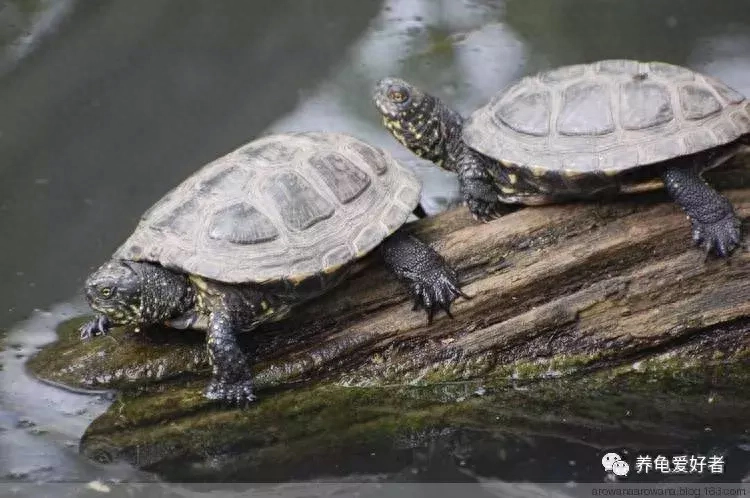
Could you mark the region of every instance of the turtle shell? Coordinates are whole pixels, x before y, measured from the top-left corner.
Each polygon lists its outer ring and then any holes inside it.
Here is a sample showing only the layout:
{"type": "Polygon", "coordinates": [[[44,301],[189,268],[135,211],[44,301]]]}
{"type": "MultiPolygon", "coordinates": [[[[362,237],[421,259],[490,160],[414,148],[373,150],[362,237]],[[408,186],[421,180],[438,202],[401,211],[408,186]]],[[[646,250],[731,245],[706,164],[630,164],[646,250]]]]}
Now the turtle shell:
{"type": "Polygon", "coordinates": [[[298,281],[327,270],[332,270],[367,253],[404,223],[419,201],[421,184],[416,175],[385,152],[348,135],[329,133],[296,133],[271,135],[254,141],[204,166],[165,196],[144,214],[134,232],[115,253],[115,258],[155,262],[172,269],[227,283],[266,282],[288,279],[298,281]]]}
{"type": "Polygon", "coordinates": [[[464,140],[471,147],[485,155],[515,165],[544,170],[566,170],[574,174],[599,171],[613,174],[633,167],[650,164],[701,151],[729,143],[750,132],[750,104],[744,96],[719,81],[686,68],[659,62],[642,62],[631,60],[607,60],[588,64],[562,67],[524,78],[497,95],[486,105],[473,113],[464,126],[464,140]]]}

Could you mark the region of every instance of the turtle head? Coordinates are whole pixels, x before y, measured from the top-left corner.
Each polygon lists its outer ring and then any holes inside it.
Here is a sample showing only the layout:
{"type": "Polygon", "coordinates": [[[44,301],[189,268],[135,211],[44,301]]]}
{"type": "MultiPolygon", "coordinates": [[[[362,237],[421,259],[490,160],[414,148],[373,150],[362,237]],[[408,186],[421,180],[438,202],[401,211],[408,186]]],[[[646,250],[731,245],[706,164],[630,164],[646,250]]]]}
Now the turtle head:
{"type": "Polygon", "coordinates": [[[135,325],[143,322],[142,311],[142,274],[128,262],[113,259],[101,266],[87,278],[85,285],[85,294],[88,302],[92,309],[108,317],[112,325],[135,325]]]}
{"type": "Polygon", "coordinates": [[[85,294],[91,308],[97,312],[107,317],[112,325],[142,325],[163,323],[190,310],[195,304],[193,287],[189,284],[186,275],[169,270],[157,264],[116,259],[112,259],[103,265],[88,277],[85,284],[85,294]]]}
{"type": "Polygon", "coordinates": [[[381,79],[377,84],[373,96],[373,101],[383,117],[384,123],[389,129],[408,128],[409,124],[416,126],[428,116],[424,116],[424,111],[433,109],[432,101],[436,99],[427,94],[417,87],[399,78],[389,77],[381,79]]]}
{"type": "Polygon", "coordinates": [[[377,82],[373,95],[373,101],[382,116],[383,124],[398,141],[418,156],[435,162],[439,166],[453,171],[453,153],[461,139],[462,118],[454,111],[445,106],[440,100],[402,79],[390,77],[377,82]]]}

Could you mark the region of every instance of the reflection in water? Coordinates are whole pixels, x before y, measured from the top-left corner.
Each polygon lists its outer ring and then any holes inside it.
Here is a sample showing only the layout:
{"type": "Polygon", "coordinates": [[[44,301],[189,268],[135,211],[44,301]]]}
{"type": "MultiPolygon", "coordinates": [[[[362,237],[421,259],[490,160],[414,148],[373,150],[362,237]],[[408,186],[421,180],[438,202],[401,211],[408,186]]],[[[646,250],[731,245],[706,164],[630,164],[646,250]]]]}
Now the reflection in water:
{"type": "Polygon", "coordinates": [[[415,1],[389,0],[368,31],[350,49],[348,55],[329,78],[301,102],[294,111],[271,125],[270,131],[298,131],[313,129],[350,133],[392,152],[396,158],[413,166],[424,182],[423,202],[428,212],[435,212],[459,201],[457,183],[453,175],[440,170],[428,161],[419,160],[385,133],[371,101],[371,93],[376,81],[386,75],[397,75],[418,83],[453,102],[458,110],[467,112],[487,101],[492,94],[513,80],[519,71],[523,57],[523,46],[500,23],[502,9],[469,2],[421,0],[415,1]]]}
{"type": "MultiPolygon", "coordinates": [[[[750,72],[747,67],[750,50],[750,35],[745,31],[740,33],[730,34],[721,34],[699,40],[689,59],[689,65],[723,80],[742,93],[750,96],[750,72]]],[[[750,25],[750,18],[747,23],[750,25]]]]}
{"type": "Polygon", "coordinates": [[[74,0],[7,0],[0,4],[0,77],[10,71],[45,38],[52,35],[57,26],[72,12],[74,5],[74,0]]]}
{"type": "MultiPolygon", "coordinates": [[[[555,66],[611,58],[627,58],[664,61],[682,65],[691,65],[693,53],[715,37],[729,37],[744,36],[750,26],[750,3],[740,0],[716,2],[708,0],[625,0],[568,0],[553,2],[542,0],[507,0],[506,5],[506,22],[510,28],[521,36],[529,49],[530,58],[526,73],[555,66]]],[[[693,65],[694,70],[703,68],[693,65]]]]}
{"type": "MultiPolygon", "coordinates": [[[[325,0],[325,5],[287,0],[186,4],[178,0],[154,0],[148,3],[123,1],[83,5],[40,52],[0,80],[0,167],[5,181],[0,185],[0,233],[4,234],[0,270],[0,323],[10,323],[75,291],[90,268],[101,262],[132,228],[142,211],[196,167],[262,132],[313,129],[348,132],[386,148],[415,168],[425,180],[428,208],[435,211],[457,196],[455,178],[412,156],[385,132],[369,99],[374,81],[391,74],[413,81],[466,115],[519,76],[555,66],[604,58],[636,58],[672,62],[708,72],[750,96],[750,3],[745,0],[406,0],[369,1],[325,0]]],[[[67,394],[31,383],[20,374],[21,360],[43,339],[49,339],[49,324],[74,311],[65,305],[14,328],[1,360],[7,368],[0,378],[0,474],[24,478],[85,478],[96,473],[75,457],[74,441],[87,423],[102,407],[101,400],[67,394]]],[[[401,453],[390,453],[393,475],[431,479],[446,475],[471,479],[519,477],[521,470],[510,464],[500,473],[498,462],[520,457],[507,453],[519,447],[527,459],[547,457],[544,469],[562,480],[583,478],[589,463],[581,463],[590,449],[558,439],[523,436],[517,440],[486,438],[470,458],[455,458],[444,437],[414,448],[408,464],[398,466],[401,453]]],[[[730,434],[719,440],[709,432],[694,436],[705,449],[714,445],[732,448],[730,434]]],[[[735,447],[727,456],[737,463],[735,477],[740,479],[749,457],[735,447]]],[[[364,459],[347,454],[352,475],[363,471],[364,459]]],[[[450,429],[465,438],[484,437],[462,428],[450,429]]],[[[539,478],[531,467],[526,476],[539,478]]]]}
{"type": "Polygon", "coordinates": [[[0,481],[85,481],[103,477],[138,479],[143,480],[149,477],[121,465],[110,468],[98,466],[84,459],[77,454],[79,438],[90,422],[107,408],[110,402],[100,396],[77,394],[44,384],[30,378],[24,371],[24,361],[41,346],[55,339],[55,328],[61,319],[69,318],[85,312],[84,304],[80,302],[73,304],[65,304],[53,307],[49,312],[37,311],[27,320],[20,323],[10,330],[5,338],[5,350],[0,353],[0,407],[0,481]]]}

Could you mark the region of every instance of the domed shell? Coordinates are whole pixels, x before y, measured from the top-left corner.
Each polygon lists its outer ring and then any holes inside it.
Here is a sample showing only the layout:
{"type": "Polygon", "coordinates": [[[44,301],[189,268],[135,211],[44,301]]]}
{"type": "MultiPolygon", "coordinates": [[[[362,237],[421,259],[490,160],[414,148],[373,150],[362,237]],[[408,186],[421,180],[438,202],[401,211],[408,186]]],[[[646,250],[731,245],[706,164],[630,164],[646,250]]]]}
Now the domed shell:
{"type": "Polygon", "coordinates": [[[348,135],[329,133],[274,134],[254,141],[206,165],[166,195],[144,214],[135,231],[114,254],[119,259],[157,262],[169,268],[228,283],[263,282],[285,279],[301,280],[327,269],[333,269],[367,253],[404,223],[419,201],[421,183],[414,174],[383,151],[348,135]]]}
{"type": "Polygon", "coordinates": [[[464,126],[464,139],[469,146],[490,157],[513,164],[551,170],[565,169],[574,172],[617,171],[662,161],[729,143],[750,132],[750,104],[743,95],[714,79],[685,68],[660,62],[642,62],[630,60],[606,60],[590,64],[561,67],[524,78],[495,96],[490,103],[474,112],[464,126]]]}

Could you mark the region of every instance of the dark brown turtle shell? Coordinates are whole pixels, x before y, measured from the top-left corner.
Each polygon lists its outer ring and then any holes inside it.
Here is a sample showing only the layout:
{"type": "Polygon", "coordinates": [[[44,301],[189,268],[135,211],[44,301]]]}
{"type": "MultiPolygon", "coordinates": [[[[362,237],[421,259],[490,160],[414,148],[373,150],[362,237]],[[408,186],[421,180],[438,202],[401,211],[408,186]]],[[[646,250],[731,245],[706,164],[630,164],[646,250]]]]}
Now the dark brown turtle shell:
{"type": "Polygon", "coordinates": [[[750,132],[750,104],[743,95],[714,79],[686,68],[659,62],[642,62],[631,60],[607,60],[588,64],[562,67],[524,78],[497,95],[489,103],[472,114],[464,127],[464,140],[471,147],[489,157],[523,168],[533,168],[538,176],[553,171],[574,175],[596,172],[612,175],[631,168],[655,163],[727,144],[750,132]]]}
{"type": "Polygon", "coordinates": [[[331,133],[293,133],[272,135],[256,140],[206,165],[170,192],[145,213],[134,232],[114,254],[119,259],[157,262],[168,268],[227,283],[269,282],[284,280],[301,281],[325,271],[331,271],[369,252],[405,222],[419,201],[421,183],[411,170],[401,165],[384,151],[348,135],[331,133]]]}

